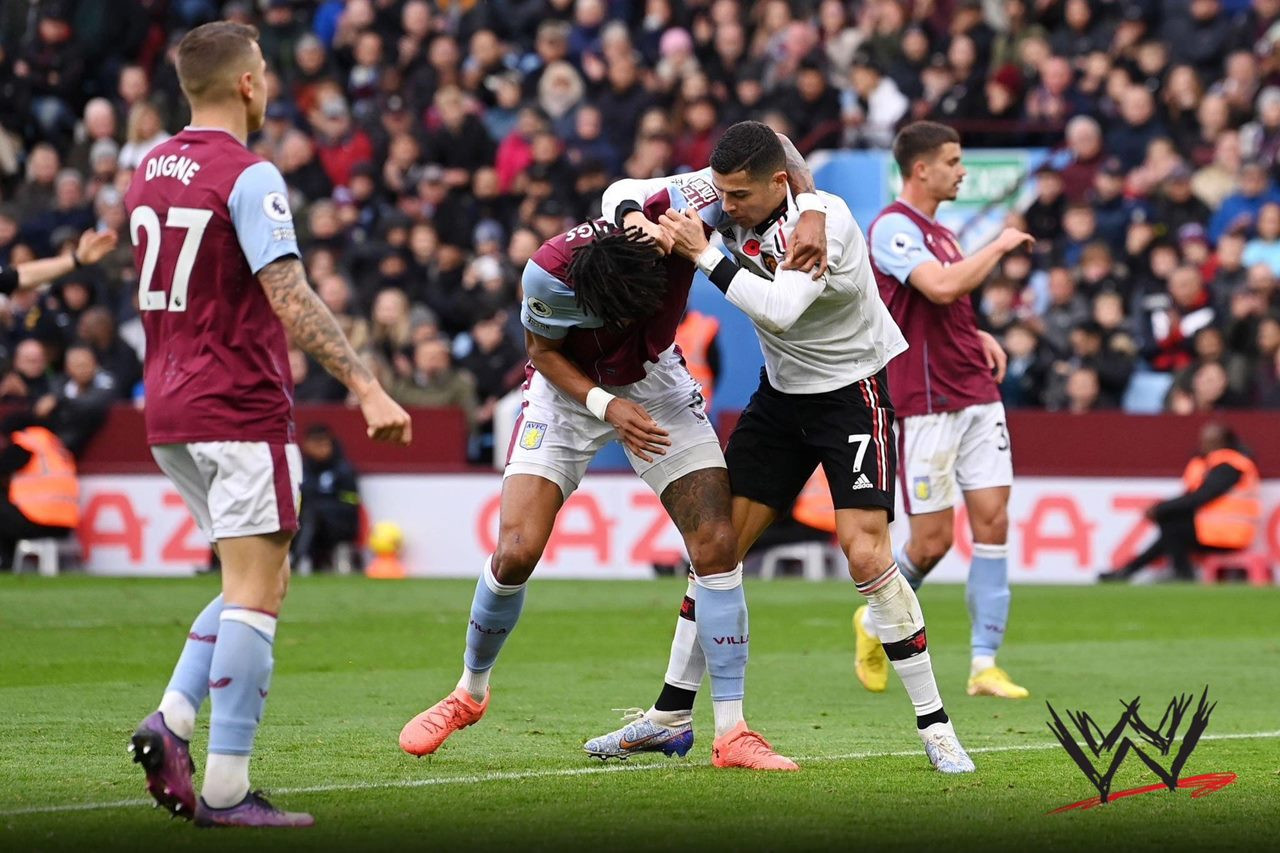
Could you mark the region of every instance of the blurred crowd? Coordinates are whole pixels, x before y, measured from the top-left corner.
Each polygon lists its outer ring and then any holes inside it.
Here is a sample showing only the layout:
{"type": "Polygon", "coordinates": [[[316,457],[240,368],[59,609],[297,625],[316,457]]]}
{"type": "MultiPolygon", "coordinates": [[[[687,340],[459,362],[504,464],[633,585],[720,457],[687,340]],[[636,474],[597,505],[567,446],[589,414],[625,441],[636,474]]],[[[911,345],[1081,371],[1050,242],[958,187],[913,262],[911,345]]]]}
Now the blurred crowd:
{"type": "MultiPolygon", "coordinates": [[[[0,264],[53,254],[94,224],[128,234],[121,196],[140,157],[188,120],[172,63],[176,42],[191,26],[221,17],[255,24],[270,70],[266,126],[249,144],[286,174],[310,280],[398,400],[411,405],[460,405],[482,438],[498,401],[522,380],[523,346],[517,311],[519,271],[542,240],[599,210],[600,192],[618,176],[643,178],[705,166],[720,127],[756,117],[790,136],[801,150],[887,147],[901,123],[926,116],[957,126],[968,146],[1043,146],[1053,155],[1033,177],[1034,203],[1009,217],[1039,238],[1034,252],[1007,258],[980,293],[980,317],[1010,352],[1007,404],[1077,411],[1116,406],[1185,412],[1240,406],[1280,407],[1280,188],[1280,0],[760,0],[231,0],[31,0],[0,5],[0,264]]],[[[44,295],[11,299],[0,313],[0,396],[70,418],[137,394],[142,341],[131,250],[127,238],[105,264],[73,273],[44,295]]],[[[298,402],[343,401],[345,390],[299,352],[292,355],[298,402]]]]}

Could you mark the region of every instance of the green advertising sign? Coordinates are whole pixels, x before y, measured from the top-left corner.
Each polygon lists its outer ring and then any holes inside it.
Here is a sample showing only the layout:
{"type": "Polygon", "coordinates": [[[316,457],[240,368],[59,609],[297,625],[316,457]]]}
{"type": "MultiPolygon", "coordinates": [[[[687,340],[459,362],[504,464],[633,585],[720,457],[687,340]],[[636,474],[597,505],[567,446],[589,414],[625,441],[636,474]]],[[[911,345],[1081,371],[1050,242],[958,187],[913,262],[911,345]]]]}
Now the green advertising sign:
{"type": "MultiPolygon", "coordinates": [[[[1012,150],[965,151],[963,159],[967,174],[960,188],[959,196],[951,205],[962,208],[979,208],[998,201],[1004,210],[1010,207],[1020,198],[1019,183],[1033,167],[1031,151],[1012,150]]],[[[891,157],[886,157],[887,179],[884,184],[887,191],[883,201],[887,204],[901,192],[902,181],[898,167],[891,157]]]]}

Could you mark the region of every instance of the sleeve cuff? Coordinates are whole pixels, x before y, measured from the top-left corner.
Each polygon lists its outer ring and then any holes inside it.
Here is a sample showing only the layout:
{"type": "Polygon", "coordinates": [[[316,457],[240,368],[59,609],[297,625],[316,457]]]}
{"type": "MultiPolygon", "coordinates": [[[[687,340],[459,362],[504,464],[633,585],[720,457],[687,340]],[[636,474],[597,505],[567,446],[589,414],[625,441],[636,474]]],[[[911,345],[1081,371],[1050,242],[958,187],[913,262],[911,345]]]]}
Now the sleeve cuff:
{"type": "Polygon", "coordinates": [[[620,202],[616,210],[614,223],[616,227],[623,228],[625,216],[631,212],[643,212],[642,206],[633,200],[628,199],[620,202]]]}
{"type": "Polygon", "coordinates": [[[700,255],[696,262],[699,269],[704,272],[716,287],[723,293],[727,292],[739,268],[736,262],[731,258],[725,255],[715,246],[708,246],[700,255]]]}
{"type": "Polygon", "coordinates": [[[813,211],[826,215],[826,207],[825,203],[820,196],[815,193],[804,192],[796,195],[794,200],[797,208],[801,213],[813,211]]]}

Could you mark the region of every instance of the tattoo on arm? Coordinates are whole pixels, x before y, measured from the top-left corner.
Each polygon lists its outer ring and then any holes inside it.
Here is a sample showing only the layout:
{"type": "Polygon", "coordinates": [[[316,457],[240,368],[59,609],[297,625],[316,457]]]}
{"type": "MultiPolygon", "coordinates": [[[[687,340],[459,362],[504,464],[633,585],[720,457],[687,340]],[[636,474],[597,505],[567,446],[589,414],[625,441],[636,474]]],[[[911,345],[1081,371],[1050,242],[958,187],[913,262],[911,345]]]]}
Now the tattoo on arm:
{"type": "Polygon", "coordinates": [[[788,137],[782,134],[777,134],[785,155],[786,167],[791,188],[795,194],[816,192],[816,184],[804,158],[788,137]]]}
{"type": "Polygon", "coordinates": [[[706,523],[731,523],[731,494],[726,468],[710,468],[696,471],[678,479],[668,485],[661,495],[661,501],[681,534],[686,537],[690,536],[706,523]]]}
{"type": "Polygon", "coordinates": [[[356,354],[332,314],[309,285],[303,265],[296,257],[280,258],[269,264],[258,273],[259,280],[273,309],[282,322],[292,341],[350,389],[357,390],[373,380],[372,374],[356,354]]]}

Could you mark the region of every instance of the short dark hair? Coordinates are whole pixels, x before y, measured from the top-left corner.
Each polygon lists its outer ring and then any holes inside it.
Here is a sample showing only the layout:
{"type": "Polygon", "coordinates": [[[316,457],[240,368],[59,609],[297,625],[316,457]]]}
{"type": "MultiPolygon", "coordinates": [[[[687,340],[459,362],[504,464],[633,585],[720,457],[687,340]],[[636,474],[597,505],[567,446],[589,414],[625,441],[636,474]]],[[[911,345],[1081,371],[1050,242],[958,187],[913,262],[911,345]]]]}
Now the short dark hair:
{"type": "Polygon", "coordinates": [[[784,150],[775,132],[769,126],[757,121],[742,121],[731,126],[721,135],[710,156],[710,165],[715,172],[724,175],[744,171],[753,179],[767,178],[776,172],[786,169],[786,158],[784,150]]]}
{"type": "Polygon", "coordinates": [[[231,82],[233,76],[241,72],[240,65],[252,57],[252,49],[258,38],[258,30],[254,27],[229,21],[216,21],[199,26],[187,33],[178,45],[176,66],[181,88],[189,100],[216,100],[229,94],[216,91],[219,85],[231,82]]]}
{"type": "Polygon", "coordinates": [[[908,176],[916,161],[933,154],[944,145],[948,143],[960,143],[959,133],[950,127],[933,121],[918,121],[905,126],[897,135],[893,144],[893,155],[904,179],[908,176]]]}
{"type": "Polygon", "coordinates": [[[595,224],[595,239],[574,249],[566,275],[574,290],[577,303],[582,310],[601,319],[611,328],[621,328],[626,322],[648,318],[658,311],[666,295],[669,279],[665,258],[660,254],[652,237],[634,226],[621,230],[595,224]]]}

